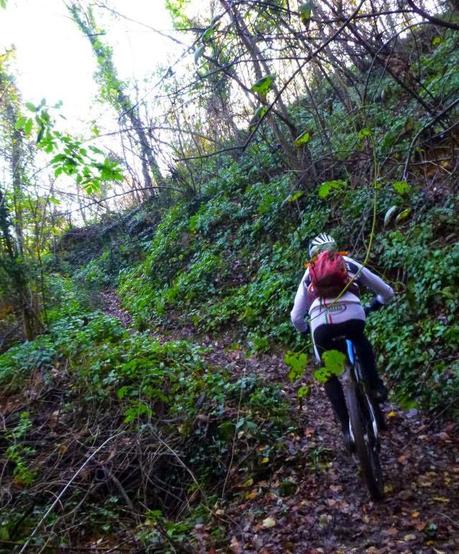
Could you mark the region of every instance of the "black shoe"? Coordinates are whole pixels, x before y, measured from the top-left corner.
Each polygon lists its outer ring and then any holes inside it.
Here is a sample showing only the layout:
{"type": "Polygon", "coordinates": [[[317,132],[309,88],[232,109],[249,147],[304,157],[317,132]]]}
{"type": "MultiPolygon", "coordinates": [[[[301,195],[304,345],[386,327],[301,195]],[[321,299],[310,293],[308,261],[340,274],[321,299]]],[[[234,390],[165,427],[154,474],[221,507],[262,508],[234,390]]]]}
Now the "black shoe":
{"type": "Polygon", "coordinates": [[[388,425],[387,427],[386,419],[383,413],[381,411],[380,413],[377,417],[377,423],[379,431],[384,432],[388,430],[388,425]]]}
{"type": "Polygon", "coordinates": [[[377,384],[371,388],[371,389],[370,393],[373,400],[377,403],[382,403],[386,401],[388,397],[388,390],[382,381],[382,380],[379,379],[377,384]]]}
{"type": "Polygon", "coordinates": [[[343,440],[346,450],[350,453],[356,452],[355,451],[355,445],[349,430],[345,430],[347,431],[343,431],[343,440]]]}

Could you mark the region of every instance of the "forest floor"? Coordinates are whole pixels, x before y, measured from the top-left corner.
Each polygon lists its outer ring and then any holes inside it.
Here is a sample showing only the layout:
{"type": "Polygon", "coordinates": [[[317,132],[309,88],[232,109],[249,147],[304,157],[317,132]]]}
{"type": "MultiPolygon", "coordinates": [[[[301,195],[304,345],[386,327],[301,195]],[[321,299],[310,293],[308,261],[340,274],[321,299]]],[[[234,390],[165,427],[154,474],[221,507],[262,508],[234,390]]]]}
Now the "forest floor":
{"type": "MultiPolygon", "coordinates": [[[[385,475],[385,500],[378,503],[370,501],[364,483],[360,480],[357,463],[345,451],[329,405],[321,386],[311,383],[311,393],[300,408],[293,388],[286,376],[288,371],[280,354],[249,357],[241,350],[228,349],[232,337],[222,336],[217,340],[193,335],[193,329],[172,329],[163,340],[186,339],[203,344],[207,349],[207,362],[216,367],[224,367],[235,375],[256,374],[266,380],[279,384],[297,408],[298,431],[286,437],[289,455],[277,465],[278,469],[265,481],[247,482],[239,494],[229,500],[222,515],[229,524],[228,549],[216,551],[211,545],[210,534],[212,530],[204,525],[196,527],[194,534],[202,546],[197,552],[210,554],[218,552],[274,554],[355,553],[387,554],[395,552],[407,553],[451,553],[459,551],[459,485],[458,442],[454,423],[427,417],[416,410],[405,411],[393,404],[385,407],[388,430],[383,435],[381,458],[385,475]]],[[[127,328],[132,324],[128,313],[122,310],[114,292],[106,291],[102,296],[103,310],[119,318],[127,328]]]]}

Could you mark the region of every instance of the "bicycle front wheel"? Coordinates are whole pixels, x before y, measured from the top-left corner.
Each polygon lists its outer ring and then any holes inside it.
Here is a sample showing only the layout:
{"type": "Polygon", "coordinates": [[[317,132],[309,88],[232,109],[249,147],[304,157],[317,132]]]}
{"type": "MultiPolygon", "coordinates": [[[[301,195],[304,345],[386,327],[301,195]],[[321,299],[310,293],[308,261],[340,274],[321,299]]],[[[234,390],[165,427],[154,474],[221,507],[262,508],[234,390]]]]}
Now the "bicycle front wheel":
{"type": "Polygon", "coordinates": [[[374,500],[382,500],[384,493],[384,486],[383,475],[379,457],[379,444],[374,435],[366,398],[362,398],[356,384],[352,383],[347,387],[345,392],[351,428],[355,443],[356,453],[360,463],[363,476],[371,497],[374,500]]]}

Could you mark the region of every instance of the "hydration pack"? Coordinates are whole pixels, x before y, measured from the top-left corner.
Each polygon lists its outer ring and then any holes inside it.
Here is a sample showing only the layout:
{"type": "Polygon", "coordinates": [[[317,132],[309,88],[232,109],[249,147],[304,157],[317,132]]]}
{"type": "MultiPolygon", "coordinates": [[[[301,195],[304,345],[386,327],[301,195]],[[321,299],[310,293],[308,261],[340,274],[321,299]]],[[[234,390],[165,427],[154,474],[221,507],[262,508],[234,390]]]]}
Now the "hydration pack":
{"type": "MultiPolygon", "coordinates": [[[[314,298],[320,297],[325,298],[335,298],[340,295],[351,280],[343,257],[340,253],[332,251],[323,251],[312,261],[308,264],[309,270],[310,284],[308,287],[309,294],[314,298]]],[[[351,292],[355,293],[355,287],[353,282],[351,292]]]]}

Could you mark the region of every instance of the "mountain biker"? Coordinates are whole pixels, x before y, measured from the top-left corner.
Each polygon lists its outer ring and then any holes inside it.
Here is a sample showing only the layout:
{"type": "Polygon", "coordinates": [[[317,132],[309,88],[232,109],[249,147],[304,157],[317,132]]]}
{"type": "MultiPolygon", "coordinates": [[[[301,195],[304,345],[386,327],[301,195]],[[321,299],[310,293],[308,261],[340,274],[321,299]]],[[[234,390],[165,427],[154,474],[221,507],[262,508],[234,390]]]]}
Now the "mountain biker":
{"type": "MultiPolygon", "coordinates": [[[[314,294],[311,284],[312,280],[309,266],[299,284],[291,314],[291,320],[296,329],[303,334],[307,334],[309,326],[305,319],[306,314],[309,314],[310,328],[316,357],[319,362],[324,351],[338,349],[334,339],[348,338],[352,341],[360,360],[362,368],[373,398],[377,403],[387,400],[387,390],[377,372],[374,351],[364,332],[366,315],[371,311],[379,309],[393,298],[395,291],[379,277],[348,256],[342,255],[351,284],[341,295],[330,297],[321,297],[314,294]],[[377,295],[369,306],[363,307],[358,296],[360,285],[370,289],[377,295]]],[[[325,384],[325,390],[337,417],[341,425],[345,444],[349,449],[351,444],[349,429],[349,419],[342,386],[338,378],[334,375],[325,384]]],[[[336,241],[330,235],[323,233],[313,239],[309,246],[309,255],[311,259],[326,251],[332,253],[337,251],[336,241]]]]}

